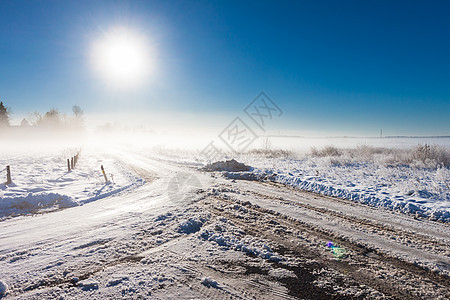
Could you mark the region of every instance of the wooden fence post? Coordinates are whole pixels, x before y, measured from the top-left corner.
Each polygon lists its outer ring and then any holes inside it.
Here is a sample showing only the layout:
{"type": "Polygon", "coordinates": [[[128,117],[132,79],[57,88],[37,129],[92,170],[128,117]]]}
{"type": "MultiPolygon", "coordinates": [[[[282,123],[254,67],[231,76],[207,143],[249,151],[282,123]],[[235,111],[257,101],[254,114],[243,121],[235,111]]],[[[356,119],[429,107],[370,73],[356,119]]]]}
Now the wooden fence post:
{"type": "Polygon", "coordinates": [[[6,184],[10,184],[12,183],[10,170],[10,166],[6,166],[7,178],[6,184]]]}
{"type": "Polygon", "coordinates": [[[101,165],[101,169],[104,176],[105,182],[106,183],[108,183],[107,177],[104,169],[103,165],[101,165]]]}
{"type": "Polygon", "coordinates": [[[75,158],[71,157],[71,169],[74,169],[74,159],[75,158]]]}
{"type": "Polygon", "coordinates": [[[71,171],[70,162],[69,158],[68,160],[67,158],[67,162],[68,172],[70,172],[71,171]]]}

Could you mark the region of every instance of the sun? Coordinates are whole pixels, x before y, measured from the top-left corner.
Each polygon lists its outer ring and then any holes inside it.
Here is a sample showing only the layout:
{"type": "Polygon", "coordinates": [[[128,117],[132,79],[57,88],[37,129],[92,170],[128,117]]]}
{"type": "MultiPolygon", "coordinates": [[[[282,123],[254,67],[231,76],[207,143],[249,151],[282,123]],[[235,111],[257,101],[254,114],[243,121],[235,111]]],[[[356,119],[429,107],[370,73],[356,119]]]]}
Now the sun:
{"type": "Polygon", "coordinates": [[[151,50],[147,41],[146,37],[131,30],[126,28],[115,28],[105,33],[102,38],[93,43],[91,51],[91,58],[94,69],[107,83],[117,88],[132,88],[141,85],[152,71],[151,54],[151,50]]]}

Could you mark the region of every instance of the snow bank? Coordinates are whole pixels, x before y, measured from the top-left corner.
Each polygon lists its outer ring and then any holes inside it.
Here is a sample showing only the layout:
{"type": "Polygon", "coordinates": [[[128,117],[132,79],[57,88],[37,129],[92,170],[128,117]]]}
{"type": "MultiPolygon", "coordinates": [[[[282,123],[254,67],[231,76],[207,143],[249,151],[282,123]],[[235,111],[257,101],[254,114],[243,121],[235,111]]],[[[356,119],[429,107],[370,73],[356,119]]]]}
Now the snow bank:
{"type": "Polygon", "coordinates": [[[14,197],[5,197],[0,200],[0,218],[2,217],[27,213],[34,213],[40,211],[49,210],[53,210],[71,207],[78,205],[72,199],[72,198],[68,196],[55,193],[28,193],[28,195],[21,197],[22,196],[14,197]]]}
{"type": "Polygon", "coordinates": [[[376,207],[381,207],[394,210],[398,210],[402,212],[419,216],[442,222],[450,222],[450,199],[449,195],[440,198],[440,194],[431,192],[425,189],[412,189],[405,192],[392,189],[382,183],[377,183],[373,186],[358,186],[354,184],[343,185],[335,182],[339,179],[335,178],[326,179],[324,183],[320,177],[305,178],[298,176],[287,174],[280,174],[275,177],[275,181],[282,183],[301,189],[329,196],[337,197],[365,204],[376,207]]]}
{"type": "Polygon", "coordinates": [[[404,165],[385,165],[375,161],[351,161],[347,163],[333,163],[333,157],[306,157],[301,159],[289,158],[275,158],[271,159],[252,156],[241,157],[241,159],[256,167],[252,172],[233,172],[223,173],[227,178],[250,180],[270,180],[308,191],[349,200],[377,207],[381,207],[443,222],[450,222],[450,167],[441,167],[435,169],[404,165]]]}

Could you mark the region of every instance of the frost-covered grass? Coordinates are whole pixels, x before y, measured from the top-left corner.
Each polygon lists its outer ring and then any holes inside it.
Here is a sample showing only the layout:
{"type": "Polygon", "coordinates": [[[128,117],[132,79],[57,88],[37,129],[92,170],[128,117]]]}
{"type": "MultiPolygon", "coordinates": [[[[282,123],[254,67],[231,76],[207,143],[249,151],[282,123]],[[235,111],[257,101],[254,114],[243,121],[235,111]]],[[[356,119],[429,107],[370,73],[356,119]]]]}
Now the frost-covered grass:
{"type": "Polygon", "coordinates": [[[417,168],[424,168],[437,169],[443,167],[450,167],[450,150],[442,146],[423,144],[407,149],[388,148],[368,146],[364,145],[353,148],[346,148],[342,149],[332,146],[328,146],[318,149],[313,147],[310,154],[315,157],[327,157],[331,159],[331,163],[337,165],[349,165],[360,162],[372,162],[382,166],[407,166],[417,168]]]}
{"type": "MultiPolygon", "coordinates": [[[[255,168],[251,171],[240,174],[226,174],[229,178],[253,180],[260,178],[267,178],[308,191],[355,201],[373,206],[396,210],[422,217],[445,222],[450,222],[450,148],[442,141],[444,145],[420,143],[413,146],[397,145],[376,146],[362,145],[357,145],[341,147],[331,146],[311,147],[309,152],[289,150],[270,146],[259,149],[252,149],[244,153],[223,152],[223,156],[219,160],[228,160],[233,159],[255,168]]],[[[194,165],[211,163],[199,152],[175,151],[168,151],[169,155],[164,155],[167,159],[184,164],[190,163],[194,165]]],[[[159,157],[164,156],[163,152],[158,152],[159,157]]]]}
{"type": "MultiPolygon", "coordinates": [[[[223,160],[233,158],[254,168],[246,178],[268,178],[305,190],[376,206],[402,211],[445,222],[450,222],[450,148],[445,146],[431,145],[423,143],[412,147],[387,147],[360,145],[349,147],[324,146],[312,149],[307,154],[270,146],[260,149],[252,149],[245,153],[224,152],[223,160]]],[[[45,211],[78,205],[108,196],[142,183],[142,179],[138,178],[135,174],[106,154],[83,150],[79,164],[73,172],[67,172],[67,158],[75,154],[77,149],[67,148],[42,151],[27,150],[2,153],[0,157],[1,177],[5,178],[4,167],[10,164],[13,175],[13,185],[0,184],[0,218],[12,215],[45,211]],[[99,166],[104,164],[108,177],[112,179],[110,184],[105,184],[99,166]]],[[[147,153],[148,156],[171,162],[198,167],[206,165],[209,161],[197,151],[161,146],[153,146],[152,148],[128,147],[124,150],[130,153],[147,153]]]]}
{"type": "MultiPolygon", "coordinates": [[[[373,206],[396,210],[415,215],[445,222],[450,222],[450,148],[446,145],[444,140],[442,145],[417,144],[413,146],[397,145],[376,146],[362,145],[354,145],[350,147],[324,146],[312,148],[308,152],[289,150],[270,145],[259,149],[251,149],[244,153],[227,152],[222,149],[222,156],[217,159],[222,161],[234,159],[255,169],[239,174],[227,174],[228,178],[254,180],[261,178],[267,178],[305,190],[331,196],[338,197],[373,206]]],[[[200,169],[212,161],[201,154],[201,148],[197,151],[162,146],[140,151],[169,162],[200,167],[200,169]]]]}
{"type": "Polygon", "coordinates": [[[374,206],[397,210],[436,220],[450,222],[450,149],[440,146],[423,144],[407,149],[374,147],[366,146],[359,146],[351,148],[340,148],[329,146],[317,149],[313,147],[311,153],[273,156],[252,151],[240,156],[240,160],[254,167],[253,173],[269,175],[277,181],[305,190],[331,196],[339,197],[374,206]]]}

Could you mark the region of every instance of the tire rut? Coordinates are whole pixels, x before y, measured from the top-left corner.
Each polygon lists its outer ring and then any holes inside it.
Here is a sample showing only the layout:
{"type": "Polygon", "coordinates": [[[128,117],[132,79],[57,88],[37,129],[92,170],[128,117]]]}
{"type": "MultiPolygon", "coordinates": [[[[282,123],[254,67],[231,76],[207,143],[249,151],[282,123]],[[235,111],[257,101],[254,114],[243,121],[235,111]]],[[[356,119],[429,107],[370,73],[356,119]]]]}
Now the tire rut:
{"type": "MultiPolygon", "coordinates": [[[[292,200],[287,200],[281,197],[275,199],[283,203],[299,207],[309,210],[317,212],[322,215],[326,215],[344,220],[358,230],[361,231],[362,227],[367,230],[365,232],[375,233],[397,242],[399,241],[398,237],[402,236],[402,244],[411,247],[418,247],[420,244],[420,249],[426,249],[440,255],[444,253],[448,257],[448,244],[435,240],[430,237],[424,236],[420,234],[414,233],[387,225],[381,225],[367,219],[359,218],[355,216],[350,216],[329,209],[312,206],[314,205],[300,203],[292,200]],[[439,251],[431,249],[439,247],[439,251]]],[[[248,190],[246,191],[263,198],[271,198],[268,196],[261,193],[248,190]]]]}
{"type": "Polygon", "coordinates": [[[386,256],[364,245],[353,242],[327,231],[285,215],[252,204],[248,202],[242,202],[226,197],[214,196],[218,201],[228,204],[239,204],[245,206],[249,210],[249,214],[270,222],[275,222],[287,228],[291,233],[272,233],[268,229],[262,230],[257,228],[264,228],[264,225],[252,218],[247,220],[237,217],[231,213],[210,205],[205,204],[212,213],[229,218],[251,234],[269,239],[283,246],[283,251],[290,252],[299,257],[308,257],[318,261],[325,266],[330,267],[354,281],[365,284],[385,294],[395,298],[413,298],[417,296],[414,285],[424,280],[429,283],[428,291],[434,293],[435,289],[440,291],[440,295],[450,296],[446,289],[450,286],[449,278],[426,270],[416,265],[391,257],[386,256]],[[298,239],[291,232],[301,231],[311,237],[324,241],[332,239],[350,250],[351,262],[331,260],[321,254],[317,244],[307,242],[303,239],[298,239]],[[409,279],[408,289],[405,285],[396,285],[394,281],[387,284],[386,280],[376,278],[371,272],[375,267],[379,271],[388,271],[401,274],[409,279]]]}

